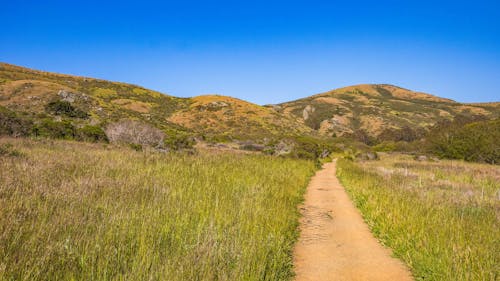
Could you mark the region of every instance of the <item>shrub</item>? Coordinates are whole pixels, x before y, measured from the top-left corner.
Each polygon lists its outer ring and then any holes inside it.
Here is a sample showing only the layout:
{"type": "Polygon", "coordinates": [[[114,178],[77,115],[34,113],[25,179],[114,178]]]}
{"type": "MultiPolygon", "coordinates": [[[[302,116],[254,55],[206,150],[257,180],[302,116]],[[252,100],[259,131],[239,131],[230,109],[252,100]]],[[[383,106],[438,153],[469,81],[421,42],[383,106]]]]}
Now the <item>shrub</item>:
{"type": "Polygon", "coordinates": [[[32,134],[37,137],[61,138],[62,139],[74,139],[76,134],[76,129],[71,122],[67,120],[60,121],[55,121],[51,119],[47,118],[46,119],[42,119],[39,123],[35,124],[32,130],[32,134]]]}
{"type": "Polygon", "coordinates": [[[56,101],[49,102],[46,106],[46,111],[56,115],[60,115],[69,117],[86,119],[89,115],[85,112],[81,110],[76,108],[69,102],[60,100],[56,100],[56,101]]]}
{"type": "Polygon", "coordinates": [[[11,111],[4,107],[0,107],[0,135],[8,135],[16,137],[25,136],[29,135],[31,131],[33,124],[29,119],[19,117],[15,112],[11,111]]]}
{"type": "Polygon", "coordinates": [[[101,127],[97,126],[96,126],[87,125],[77,130],[76,135],[77,133],[77,139],[82,141],[95,142],[108,142],[108,139],[104,131],[101,127]]]}
{"type": "Polygon", "coordinates": [[[424,136],[424,132],[423,129],[417,128],[418,129],[413,129],[408,126],[403,126],[402,128],[398,129],[386,129],[376,138],[380,141],[389,141],[400,142],[398,141],[411,142],[420,139],[424,136]]]}
{"type": "Polygon", "coordinates": [[[336,150],[333,140],[316,138],[303,136],[292,138],[293,146],[293,151],[289,154],[293,157],[304,159],[309,159],[313,160],[327,157],[330,153],[336,150]]]}
{"type": "Polygon", "coordinates": [[[137,121],[129,120],[124,120],[108,125],[106,129],[105,128],[105,133],[110,142],[114,142],[132,144],[140,144],[141,146],[164,147],[165,133],[158,129],[148,124],[137,121]]]}
{"type": "Polygon", "coordinates": [[[164,141],[164,145],[168,148],[173,150],[190,149],[194,146],[196,142],[194,138],[191,136],[187,134],[183,133],[173,133],[175,134],[168,135],[164,141]]]}
{"type": "Polygon", "coordinates": [[[349,134],[346,134],[345,138],[350,138],[356,141],[363,143],[367,145],[372,145],[376,143],[376,139],[370,135],[369,135],[367,131],[363,129],[358,129],[353,132],[349,134]]]}
{"type": "Polygon", "coordinates": [[[500,139],[500,119],[489,121],[482,121],[468,124],[462,127],[453,126],[446,130],[436,132],[428,137],[429,151],[443,158],[462,159],[467,161],[484,162],[494,164],[500,163],[500,144],[498,140],[500,139]]]}

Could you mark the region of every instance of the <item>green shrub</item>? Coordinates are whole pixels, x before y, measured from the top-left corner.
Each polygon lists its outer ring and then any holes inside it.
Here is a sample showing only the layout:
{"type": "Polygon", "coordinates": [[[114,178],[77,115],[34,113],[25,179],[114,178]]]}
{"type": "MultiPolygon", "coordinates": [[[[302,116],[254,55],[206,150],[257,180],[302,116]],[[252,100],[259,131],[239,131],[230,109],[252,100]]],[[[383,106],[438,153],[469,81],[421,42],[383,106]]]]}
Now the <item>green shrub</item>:
{"type": "Polygon", "coordinates": [[[81,110],[76,108],[69,102],[60,100],[56,100],[56,101],[49,102],[46,106],[46,111],[56,115],[60,115],[75,118],[80,118],[84,119],[88,118],[89,115],[85,112],[81,110]]]}
{"type": "Polygon", "coordinates": [[[396,142],[392,141],[384,141],[374,146],[373,147],[374,150],[378,152],[389,152],[396,151],[396,142]]]}
{"type": "Polygon", "coordinates": [[[195,141],[193,137],[187,134],[183,133],[176,133],[167,136],[164,141],[165,147],[174,150],[188,149],[192,149],[196,142],[195,141]]]}
{"type": "Polygon", "coordinates": [[[482,121],[468,124],[462,127],[456,127],[454,126],[449,129],[440,131],[428,137],[429,151],[443,158],[458,159],[477,162],[484,162],[494,164],[500,163],[500,119],[489,121],[482,121]]]}
{"type": "Polygon", "coordinates": [[[289,156],[297,158],[304,159],[308,159],[312,160],[317,159],[328,157],[331,152],[338,150],[335,146],[333,139],[324,139],[305,136],[300,136],[292,139],[293,144],[293,149],[289,156]]]}
{"type": "Polygon", "coordinates": [[[16,137],[22,136],[26,136],[30,134],[33,124],[30,119],[20,117],[14,112],[5,108],[0,106],[0,135],[8,135],[16,137]]]}
{"type": "Polygon", "coordinates": [[[108,142],[108,139],[104,131],[101,127],[97,126],[96,126],[87,125],[77,130],[76,135],[77,140],[92,142],[108,142]]]}
{"type": "Polygon", "coordinates": [[[74,139],[76,135],[76,129],[69,120],[60,121],[56,121],[47,118],[42,120],[38,123],[34,125],[32,132],[33,135],[37,137],[57,138],[64,139],[74,139]]]}

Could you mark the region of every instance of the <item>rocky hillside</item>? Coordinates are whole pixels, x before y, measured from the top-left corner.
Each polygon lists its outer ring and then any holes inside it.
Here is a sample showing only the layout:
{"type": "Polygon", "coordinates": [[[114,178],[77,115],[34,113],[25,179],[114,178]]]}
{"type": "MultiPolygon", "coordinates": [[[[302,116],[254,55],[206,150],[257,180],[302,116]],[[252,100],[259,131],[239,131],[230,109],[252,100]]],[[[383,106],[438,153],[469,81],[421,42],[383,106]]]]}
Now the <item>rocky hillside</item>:
{"type": "Polygon", "coordinates": [[[346,87],[334,90],[328,92],[297,100],[276,105],[268,106],[285,115],[294,117],[300,122],[324,135],[338,136],[351,134],[361,130],[371,136],[375,137],[405,128],[409,128],[415,130],[428,128],[439,120],[446,119],[452,119],[456,116],[461,115],[473,117],[496,118],[500,116],[500,103],[464,104],[424,93],[416,92],[395,86],[383,84],[369,84],[346,87]]]}

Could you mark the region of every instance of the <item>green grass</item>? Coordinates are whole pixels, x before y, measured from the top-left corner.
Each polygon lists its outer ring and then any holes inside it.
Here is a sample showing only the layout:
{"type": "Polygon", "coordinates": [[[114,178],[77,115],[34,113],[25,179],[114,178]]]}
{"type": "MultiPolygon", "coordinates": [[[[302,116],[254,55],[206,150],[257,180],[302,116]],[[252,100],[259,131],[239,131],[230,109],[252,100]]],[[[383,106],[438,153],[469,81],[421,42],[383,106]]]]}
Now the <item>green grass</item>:
{"type": "Polygon", "coordinates": [[[297,237],[298,213],[297,208],[309,179],[316,169],[312,161],[276,158],[258,155],[200,153],[196,155],[141,152],[99,144],[91,144],[60,141],[41,141],[0,139],[0,143],[13,143],[13,149],[22,153],[22,157],[0,156],[0,280],[288,280],[293,276],[291,251],[297,237]]]}
{"type": "Polygon", "coordinates": [[[339,160],[338,176],[360,210],[375,236],[384,244],[393,249],[395,255],[403,260],[408,264],[417,280],[499,280],[500,273],[500,167],[496,166],[467,163],[458,161],[420,162],[414,161],[408,156],[383,156],[381,161],[376,161],[356,163],[345,160],[339,160]]]}

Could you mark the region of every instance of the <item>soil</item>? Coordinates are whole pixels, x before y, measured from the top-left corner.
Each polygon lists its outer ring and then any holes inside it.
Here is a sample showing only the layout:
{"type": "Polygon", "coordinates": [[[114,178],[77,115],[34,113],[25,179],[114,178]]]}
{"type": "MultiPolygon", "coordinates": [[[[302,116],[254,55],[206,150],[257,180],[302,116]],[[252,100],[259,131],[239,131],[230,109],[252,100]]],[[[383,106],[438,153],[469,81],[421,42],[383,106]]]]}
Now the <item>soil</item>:
{"type": "Polygon", "coordinates": [[[336,162],[324,164],[322,169],[313,177],[307,189],[304,204],[300,207],[302,215],[300,223],[300,237],[294,249],[294,267],[297,281],[348,280],[396,280],[400,281],[413,280],[407,267],[399,260],[391,256],[391,251],[380,244],[378,240],[373,236],[361,215],[349,198],[345,190],[339,182],[336,176],[336,162]]]}

